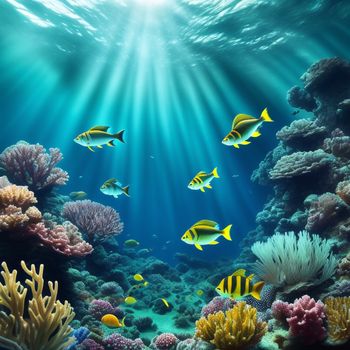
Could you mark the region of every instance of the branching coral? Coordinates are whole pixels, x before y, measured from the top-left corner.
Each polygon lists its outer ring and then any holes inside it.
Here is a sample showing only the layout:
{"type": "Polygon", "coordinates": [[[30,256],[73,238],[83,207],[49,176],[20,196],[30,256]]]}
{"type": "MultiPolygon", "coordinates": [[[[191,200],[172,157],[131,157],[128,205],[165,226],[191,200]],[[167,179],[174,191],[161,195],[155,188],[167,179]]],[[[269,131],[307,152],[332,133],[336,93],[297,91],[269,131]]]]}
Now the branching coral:
{"type": "Polygon", "coordinates": [[[5,149],[0,156],[0,164],[5,170],[8,177],[15,183],[21,185],[27,185],[31,190],[36,191],[44,189],[49,189],[57,185],[64,185],[68,179],[68,173],[55,166],[62,160],[62,155],[58,148],[50,148],[48,154],[44,147],[38,144],[32,145],[22,141],[21,141],[16,144],[5,149]]]}
{"type": "Polygon", "coordinates": [[[325,300],[327,321],[328,323],[328,336],[331,341],[338,343],[344,343],[350,339],[350,297],[330,297],[325,300]]]}
{"type": "Polygon", "coordinates": [[[73,319],[75,315],[71,306],[66,300],[63,304],[57,300],[58,287],[58,283],[48,282],[50,294],[46,296],[43,295],[44,283],[43,275],[44,267],[42,264],[37,272],[34,265],[29,269],[22,260],[21,265],[23,270],[29,277],[23,286],[17,279],[17,270],[10,272],[5,261],[1,265],[3,269],[1,273],[5,283],[0,283],[0,304],[4,309],[0,314],[0,336],[6,340],[16,343],[20,346],[22,350],[64,350],[73,340],[70,336],[72,329],[69,324],[73,319]],[[31,299],[27,299],[28,289],[31,294],[31,299]]]}
{"type": "Polygon", "coordinates": [[[208,318],[203,317],[196,322],[196,337],[200,338],[215,345],[218,350],[238,350],[246,349],[253,346],[259,342],[267,330],[267,324],[257,319],[257,310],[243,302],[238,302],[233,308],[226,311],[225,313],[221,311],[217,313],[208,315],[208,318]]]}
{"type": "Polygon", "coordinates": [[[318,285],[331,277],[336,269],[337,261],[331,252],[331,242],[327,240],[323,240],[317,235],[310,236],[306,231],[301,231],[298,236],[291,232],[284,234],[276,234],[271,237],[265,242],[257,242],[251,247],[252,251],[259,259],[255,264],[255,268],[260,277],[277,287],[283,287],[285,292],[288,292],[297,289],[305,289],[312,285],[318,285]]]}

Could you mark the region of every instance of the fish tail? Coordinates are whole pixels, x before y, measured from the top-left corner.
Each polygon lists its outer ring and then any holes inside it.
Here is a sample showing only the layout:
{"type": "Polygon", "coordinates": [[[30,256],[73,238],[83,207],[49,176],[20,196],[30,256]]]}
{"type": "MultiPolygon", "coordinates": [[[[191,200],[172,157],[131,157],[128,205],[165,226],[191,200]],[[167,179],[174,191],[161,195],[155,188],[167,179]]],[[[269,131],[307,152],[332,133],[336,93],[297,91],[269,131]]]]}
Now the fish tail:
{"type": "Polygon", "coordinates": [[[225,239],[230,241],[232,240],[230,231],[232,226],[233,225],[229,225],[224,229],[222,234],[225,239]]]}
{"type": "Polygon", "coordinates": [[[129,193],[129,185],[125,186],[124,188],[122,188],[124,193],[129,197],[130,196],[129,193]]]}
{"type": "Polygon", "coordinates": [[[122,327],[125,327],[125,320],[126,316],[124,316],[121,322],[122,327]]]}
{"type": "Polygon", "coordinates": [[[260,118],[265,122],[272,122],[274,121],[270,118],[267,108],[266,108],[262,111],[261,116],[260,118]]]}
{"type": "Polygon", "coordinates": [[[212,172],[212,173],[215,178],[219,178],[218,171],[217,172],[217,167],[215,167],[212,172]]]}
{"type": "Polygon", "coordinates": [[[260,295],[262,289],[265,283],[264,281],[261,281],[254,284],[253,289],[251,293],[252,297],[256,299],[257,300],[261,300],[261,296],[260,295]]]}
{"type": "Polygon", "coordinates": [[[123,135],[125,131],[124,129],[120,131],[115,134],[113,134],[113,137],[124,143],[125,143],[124,138],[123,140],[123,135]]]}

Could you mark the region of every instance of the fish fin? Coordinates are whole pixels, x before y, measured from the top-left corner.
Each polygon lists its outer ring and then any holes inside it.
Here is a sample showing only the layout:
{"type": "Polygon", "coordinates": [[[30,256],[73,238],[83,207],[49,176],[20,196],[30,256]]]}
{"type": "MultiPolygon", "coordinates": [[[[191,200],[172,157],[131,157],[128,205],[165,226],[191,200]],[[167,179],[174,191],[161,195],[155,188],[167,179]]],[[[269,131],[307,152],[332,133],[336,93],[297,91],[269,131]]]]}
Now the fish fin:
{"type": "Polygon", "coordinates": [[[243,145],[247,145],[251,143],[250,141],[243,141],[239,144],[243,145]]]}
{"type": "Polygon", "coordinates": [[[239,114],[237,115],[236,115],[233,121],[232,125],[232,129],[234,129],[237,124],[242,121],[247,120],[257,119],[249,115],[245,114],[239,114]]]}
{"type": "Polygon", "coordinates": [[[253,279],[255,275],[253,274],[250,275],[246,278],[252,280],[253,279]]]}
{"type": "Polygon", "coordinates": [[[209,245],[215,245],[219,244],[219,242],[214,240],[215,241],[210,242],[209,245]]]}
{"type": "Polygon", "coordinates": [[[113,195],[113,197],[117,199],[119,196],[117,195],[113,195]]]}
{"type": "Polygon", "coordinates": [[[201,246],[201,244],[200,246],[197,242],[195,245],[195,246],[198,250],[203,251],[203,248],[201,246]]]}
{"type": "Polygon", "coordinates": [[[261,300],[260,294],[263,287],[265,283],[264,281],[260,281],[253,285],[253,289],[251,293],[252,297],[258,300],[261,300]]]}
{"type": "Polygon", "coordinates": [[[92,148],[91,146],[87,146],[87,147],[90,151],[95,152],[92,148]]]}
{"type": "Polygon", "coordinates": [[[257,137],[261,136],[261,133],[259,131],[255,131],[252,135],[252,137],[257,137]]]}
{"type": "Polygon", "coordinates": [[[204,188],[202,186],[200,189],[201,192],[205,192],[204,188]]]}
{"type": "Polygon", "coordinates": [[[101,145],[97,145],[97,147],[102,149],[103,147],[101,145]]]}
{"type": "Polygon", "coordinates": [[[107,132],[107,130],[111,127],[105,126],[95,126],[91,128],[90,127],[89,131],[96,130],[96,131],[100,131],[107,132]]]}
{"type": "Polygon", "coordinates": [[[126,316],[124,316],[121,322],[122,327],[125,327],[125,320],[126,316]]]}
{"type": "Polygon", "coordinates": [[[200,175],[204,175],[207,174],[203,171],[199,171],[196,175],[195,177],[200,175]]]}
{"type": "Polygon", "coordinates": [[[212,172],[212,173],[215,178],[219,178],[218,171],[217,172],[217,167],[215,167],[212,172]]]}
{"type": "Polygon", "coordinates": [[[125,143],[124,139],[123,138],[123,137],[125,130],[122,130],[118,132],[117,133],[112,135],[115,139],[117,139],[123,143],[125,143]]]}
{"type": "Polygon", "coordinates": [[[238,270],[234,272],[231,276],[240,276],[245,277],[245,274],[246,270],[244,269],[238,269],[238,270]]]}
{"type": "Polygon", "coordinates": [[[202,225],[206,226],[213,227],[217,228],[218,226],[219,225],[215,222],[211,220],[201,220],[197,222],[191,227],[193,227],[202,225]]]}
{"type": "Polygon", "coordinates": [[[119,181],[115,178],[110,178],[112,179],[108,179],[107,181],[104,182],[107,183],[116,183],[119,181]]]}
{"type": "Polygon", "coordinates": [[[230,241],[232,240],[230,231],[232,226],[233,225],[229,225],[225,228],[224,229],[222,235],[223,235],[225,239],[230,241]]]}
{"type": "Polygon", "coordinates": [[[114,142],[114,140],[109,141],[107,144],[109,147],[115,147],[114,142]]]}
{"type": "Polygon", "coordinates": [[[263,121],[268,122],[273,122],[273,121],[270,117],[268,113],[268,111],[266,107],[261,114],[261,117],[260,117],[263,121]]]}
{"type": "Polygon", "coordinates": [[[213,187],[209,184],[204,187],[211,189],[213,187]]]}
{"type": "Polygon", "coordinates": [[[129,197],[130,196],[129,193],[129,185],[128,185],[123,188],[122,189],[125,194],[129,197]]]}
{"type": "Polygon", "coordinates": [[[239,149],[239,145],[235,144],[233,144],[233,147],[237,148],[238,149],[239,149]]]}

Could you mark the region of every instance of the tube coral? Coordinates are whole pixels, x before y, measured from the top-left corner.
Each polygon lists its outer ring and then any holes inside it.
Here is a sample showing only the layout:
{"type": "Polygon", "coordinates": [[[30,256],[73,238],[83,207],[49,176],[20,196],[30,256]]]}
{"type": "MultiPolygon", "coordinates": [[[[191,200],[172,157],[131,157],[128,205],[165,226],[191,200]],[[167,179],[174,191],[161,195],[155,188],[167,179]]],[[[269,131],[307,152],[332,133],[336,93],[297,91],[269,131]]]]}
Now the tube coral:
{"type": "Polygon", "coordinates": [[[259,342],[267,330],[267,323],[257,320],[257,310],[244,302],[238,302],[233,308],[224,312],[220,311],[214,314],[210,314],[207,318],[203,317],[196,322],[196,337],[200,338],[215,345],[218,350],[238,350],[246,349],[255,345],[259,342]]]}
{"type": "Polygon", "coordinates": [[[5,283],[0,283],[0,304],[4,309],[0,314],[0,337],[3,343],[16,343],[21,349],[28,350],[62,350],[72,343],[73,339],[69,337],[73,329],[68,325],[73,319],[75,315],[71,306],[66,300],[63,304],[57,300],[58,286],[57,282],[53,283],[49,280],[48,285],[50,294],[46,296],[43,295],[44,283],[43,274],[44,270],[44,266],[40,265],[38,273],[34,265],[29,269],[22,260],[21,266],[24,271],[29,277],[25,282],[26,287],[17,280],[17,269],[10,272],[5,261],[1,265],[3,270],[1,274],[5,283]],[[27,299],[28,290],[30,289],[31,299],[27,299]]]}

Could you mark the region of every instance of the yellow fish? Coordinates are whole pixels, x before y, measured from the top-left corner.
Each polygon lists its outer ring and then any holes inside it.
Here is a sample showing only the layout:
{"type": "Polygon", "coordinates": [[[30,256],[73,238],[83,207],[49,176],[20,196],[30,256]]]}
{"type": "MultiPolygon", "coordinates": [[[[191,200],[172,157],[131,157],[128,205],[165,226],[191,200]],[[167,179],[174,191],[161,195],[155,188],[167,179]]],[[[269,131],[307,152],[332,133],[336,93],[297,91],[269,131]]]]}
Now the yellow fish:
{"type": "Polygon", "coordinates": [[[119,318],[112,314],[106,314],[101,318],[101,322],[108,327],[112,328],[116,328],[125,327],[125,322],[124,324],[125,318],[125,316],[120,323],[119,318]]]}
{"type": "Polygon", "coordinates": [[[86,198],[87,197],[87,193],[83,191],[78,191],[74,192],[71,192],[69,195],[69,197],[73,200],[81,200],[86,198]]]}
{"type": "Polygon", "coordinates": [[[231,275],[223,279],[216,288],[217,293],[221,296],[228,297],[236,299],[249,295],[258,300],[261,300],[260,294],[265,282],[261,281],[254,284],[252,284],[252,280],[254,276],[253,274],[247,277],[245,275],[245,269],[240,269],[236,271],[231,275]]]}
{"type": "Polygon", "coordinates": [[[137,301],[134,297],[130,296],[126,297],[124,301],[125,301],[126,304],[131,305],[136,303],[137,301]]]}
{"type": "Polygon", "coordinates": [[[140,274],[136,274],[133,276],[134,280],[139,281],[139,282],[144,280],[143,276],[140,274]]]}
{"type": "Polygon", "coordinates": [[[258,137],[261,135],[258,129],[262,124],[264,122],[270,122],[274,121],[270,117],[266,107],[261,114],[260,118],[255,118],[249,115],[243,114],[238,114],[234,119],[232,125],[232,129],[230,133],[223,139],[222,143],[228,146],[234,146],[235,148],[239,148],[239,145],[246,145],[250,144],[250,141],[246,141],[251,137],[258,137]]]}
{"type": "Polygon", "coordinates": [[[218,172],[217,171],[217,167],[215,167],[211,173],[206,173],[203,171],[198,172],[188,185],[188,189],[189,188],[193,190],[201,190],[202,192],[206,192],[204,188],[208,188],[210,189],[212,188],[210,184],[213,179],[215,178],[219,178],[218,172]]]}
{"type": "Polygon", "coordinates": [[[115,146],[114,144],[114,140],[118,140],[124,143],[123,135],[125,130],[122,130],[115,134],[111,134],[106,131],[110,128],[107,126],[95,126],[90,129],[82,133],[73,140],[80,145],[86,147],[90,150],[94,152],[93,147],[102,148],[102,145],[107,145],[111,147],[115,146]]]}
{"type": "Polygon", "coordinates": [[[147,281],[146,282],[145,280],[144,285],[146,288],[149,284],[149,282],[147,281]]]}
{"type": "Polygon", "coordinates": [[[202,290],[197,290],[196,293],[199,297],[203,295],[204,293],[204,291],[202,290]]]}
{"type": "Polygon", "coordinates": [[[167,308],[169,308],[169,304],[166,299],[162,298],[161,299],[163,303],[164,303],[167,308]]]}
{"type": "Polygon", "coordinates": [[[125,246],[129,248],[133,248],[138,246],[140,243],[137,241],[133,239],[128,239],[130,240],[126,240],[124,243],[125,246]]]}
{"type": "Polygon", "coordinates": [[[202,245],[215,245],[220,243],[215,240],[222,235],[226,240],[231,240],[230,232],[232,225],[228,225],[224,230],[220,230],[219,226],[216,222],[209,220],[201,220],[196,223],[189,229],[185,232],[181,239],[184,242],[188,244],[195,245],[196,249],[203,250],[202,245]]]}

